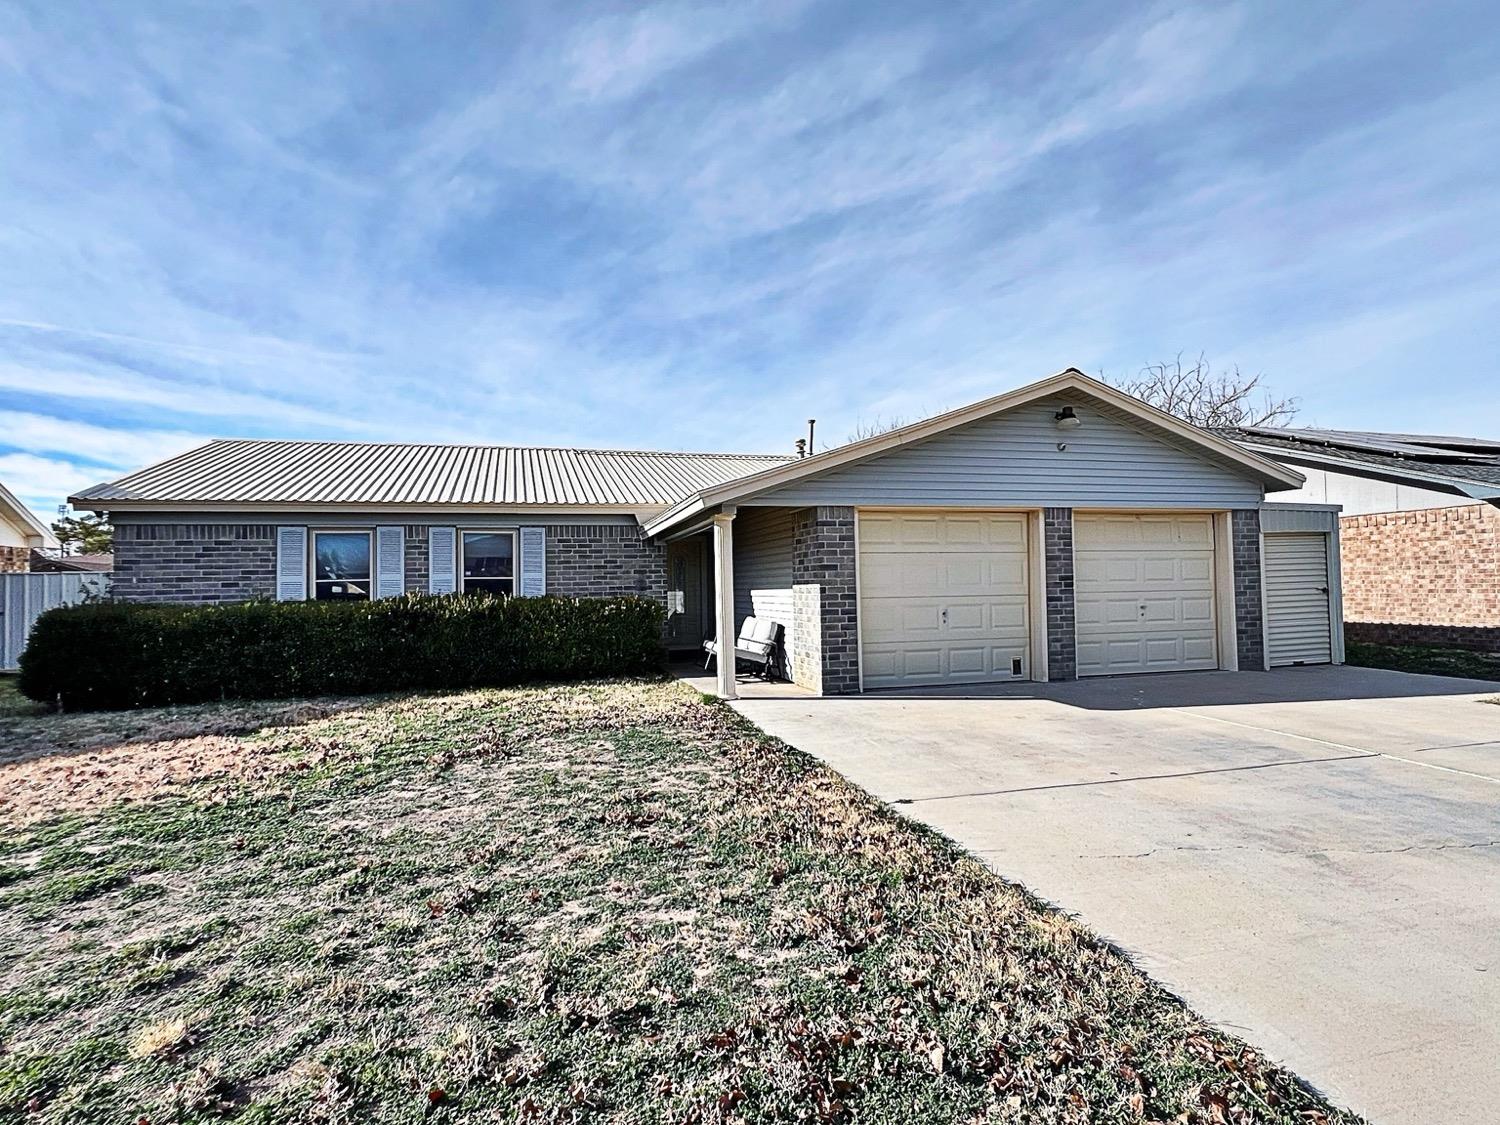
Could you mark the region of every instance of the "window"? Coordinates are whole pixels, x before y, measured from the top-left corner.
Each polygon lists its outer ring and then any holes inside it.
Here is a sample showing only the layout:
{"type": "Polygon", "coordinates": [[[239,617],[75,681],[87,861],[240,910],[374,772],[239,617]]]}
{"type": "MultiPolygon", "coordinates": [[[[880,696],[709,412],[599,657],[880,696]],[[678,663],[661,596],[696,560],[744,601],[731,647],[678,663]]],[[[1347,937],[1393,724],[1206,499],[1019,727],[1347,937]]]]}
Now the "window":
{"type": "Polygon", "coordinates": [[[510,595],[514,593],[515,573],[515,535],[511,532],[467,532],[462,532],[461,557],[462,588],[464,592],[487,592],[499,595],[510,595]]]}
{"type": "Polygon", "coordinates": [[[316,600],[368,600],[371,595],[371,534],[365,531],[313,532],[314,596],[316,600]]]}

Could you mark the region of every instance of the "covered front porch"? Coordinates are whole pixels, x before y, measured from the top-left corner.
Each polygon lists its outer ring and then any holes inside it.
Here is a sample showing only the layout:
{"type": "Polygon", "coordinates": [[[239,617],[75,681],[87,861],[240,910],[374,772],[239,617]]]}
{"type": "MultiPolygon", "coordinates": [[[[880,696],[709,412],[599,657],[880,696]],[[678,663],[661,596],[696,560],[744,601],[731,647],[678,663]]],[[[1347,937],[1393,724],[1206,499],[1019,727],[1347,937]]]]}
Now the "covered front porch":
{"type": "MultiPolygon", "coordinates": [[[[858,650],[856,624],[854,513],[852,508],[745,506],[721,506],[666,536],[667,602],[667,647],[674,662],[695,661],[703,680],[704,640],[724,637],[723,648],[729,651],[748,617],[775,622],[780,631],[775,672],[802,693],[822,694],[858,690],[858,650]]],[[[764,685],[764,679],[736,675],[735,660],[714,661],[710,688],[722,698],[738,698],[750,684],[764,685]]]]}

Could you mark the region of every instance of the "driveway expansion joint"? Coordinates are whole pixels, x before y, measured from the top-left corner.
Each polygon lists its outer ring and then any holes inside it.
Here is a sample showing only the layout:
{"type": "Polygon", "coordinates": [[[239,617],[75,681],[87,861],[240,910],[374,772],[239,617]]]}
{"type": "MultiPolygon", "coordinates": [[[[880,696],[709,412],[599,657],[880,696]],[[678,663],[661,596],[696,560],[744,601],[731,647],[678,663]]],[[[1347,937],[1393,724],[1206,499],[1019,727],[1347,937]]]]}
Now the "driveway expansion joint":
{"type": "Polygon", "coordinates": [[[1278,849],[1247,845],[1208,846],[1204,845],[1170,845],[1136,853],[1079,853],[1076,858],[1085,860],[1146,858],[1164,852],[1185,852],[1202,853],[1232,851],[1249,851],[1257,853],[1299,857],[1311,857],[1337,855],[1384,855],[1417,852],[1438,852],[1450,850],[1480,849],[1500,846],[1500,839],[1474,842],[1454,842],[1432,845],[1416,844],[1395,848],[1353,849],[1326,848],[1303,850],[1278,849]]]}

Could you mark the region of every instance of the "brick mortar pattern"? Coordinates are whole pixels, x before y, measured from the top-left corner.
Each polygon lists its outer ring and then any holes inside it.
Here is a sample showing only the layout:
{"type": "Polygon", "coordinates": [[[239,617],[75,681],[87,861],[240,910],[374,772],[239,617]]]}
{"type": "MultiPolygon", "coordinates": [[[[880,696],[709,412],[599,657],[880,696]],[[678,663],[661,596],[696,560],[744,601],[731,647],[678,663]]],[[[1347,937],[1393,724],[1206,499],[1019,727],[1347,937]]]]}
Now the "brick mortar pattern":
{"type": "Polygon", "coordinates": [[[1265,662],[1261,577],[1261,527],[1259,509],[1242,509],[1231,512],[1231,528],[1236,644],[1239,669],[1243,671],[1264,670],[1265,662]]]}
{"type": "MultiPolygon", "coordinates": [[[[276,525],[215,525],[130,523],[116,527],[113,595],[121,601],[188,604],[232,602],[275,596],[276,525]]],[[[666,593],[665,547],[646,540],[637,525],[544,524],[547,544],[547,592],[572,597],[638,595],[664,601],[666,593]]],[[[407,591],[425,593],[428,587],[427,525],[406,525],[404,540],[404,570],[407,591]]]]}
{"type": "Polygon", "coordinates": [[[27,572],[30,568],[31,548],[20,546],[0,546],[0,573],[16,573],[27,572]]]}
{"type": "Polygon", "coordinates": [[[1500,626],[1462,626],[1380,622],[1345,622],[1345,639],[1351,643],[1363,643],[1458,648],[1500,654],[1500,626]]]}
{"type": "MultiPolygon", "coordinates": [[[[845,506],[824,506],[799,510],[795,523],[792,574],[792,587],[818,585],[819,627],[815,634],[819,646],[821,695],[855,694],[861,689],[858,650],[858,595],[856,585],[856,509],[845,506]]],[[[798,645],[803,644],[803,634],[798,635],[798,645]]]]}
{"type": "Polygon", "coordinates": [[[1045,508],[1043,512],[1043,542],[1045,566],[1045,591],[1048,661],[1048,677],[1050,681],[1069,681],[1077,679],[1073,513],[1071,508],[1045,508]]]}
{"type": "MultiPolygon", "coordinates": [[[[1340,519],[1341,578],[1345,621],[1417,626],[1500,630],[1500,510],[1488,503],[1416,511],[1347,516],[1340,519]]],[[[1411,635],[1441,636],[1446,634],[1431,632],[1411,635]]],[[[1404,643],[1448,643],[1413,641],[1404,643]]]]}
{"type": "Polygon", "coordinates": [[[275,526],[256,524],[121,524],[114,529],[114,555],[111,597],[124,602],[180,604],[231,603],[275,595],[275,526]]]}

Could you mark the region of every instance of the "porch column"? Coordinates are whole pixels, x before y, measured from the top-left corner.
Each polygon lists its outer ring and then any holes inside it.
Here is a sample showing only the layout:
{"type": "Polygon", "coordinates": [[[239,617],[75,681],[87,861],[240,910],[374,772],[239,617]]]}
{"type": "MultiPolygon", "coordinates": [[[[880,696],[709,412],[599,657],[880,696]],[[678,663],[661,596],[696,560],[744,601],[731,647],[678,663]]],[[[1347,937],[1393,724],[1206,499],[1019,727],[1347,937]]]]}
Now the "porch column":
{"type": "Polygon", "coordinates": [[[734,616],[733,529],[734,509],[730,508],[713,517],[713,547],[714,553],[716,638],[720,647],[716,663],[719,696],[726,699],[737,698],[735,645],[736,631],[734,616]]]}

